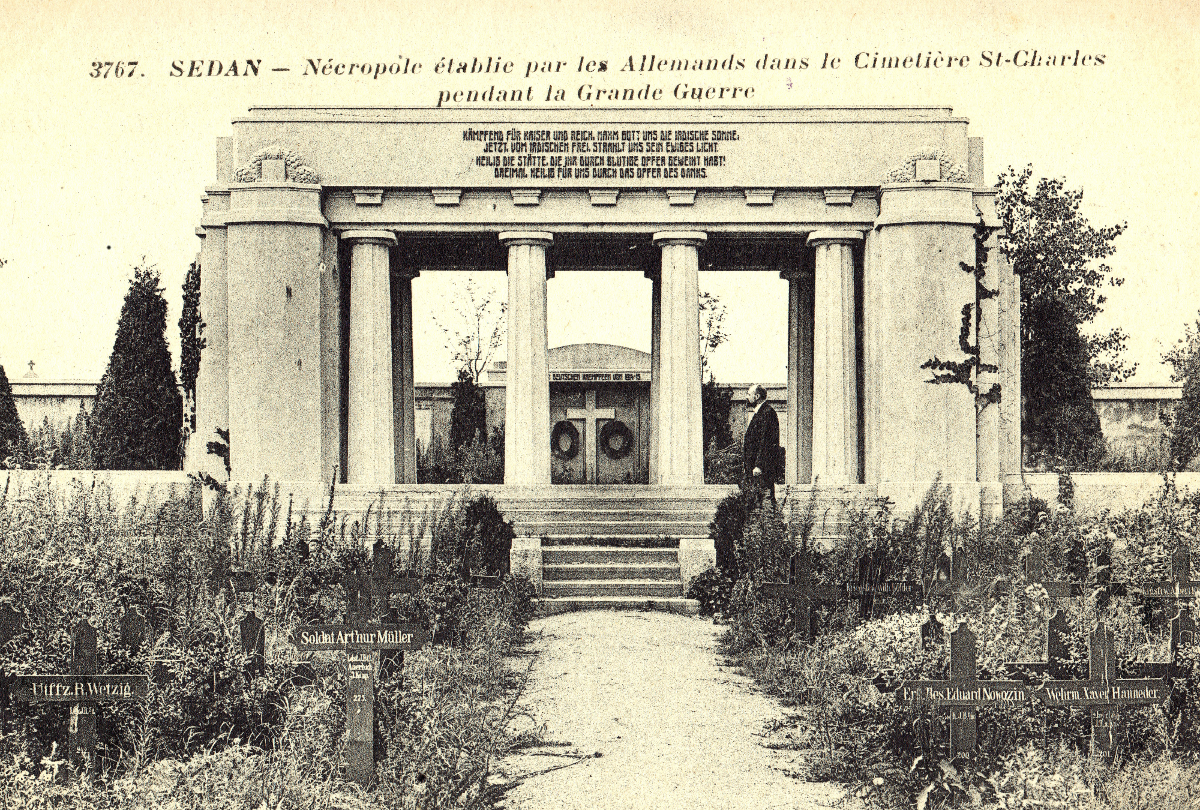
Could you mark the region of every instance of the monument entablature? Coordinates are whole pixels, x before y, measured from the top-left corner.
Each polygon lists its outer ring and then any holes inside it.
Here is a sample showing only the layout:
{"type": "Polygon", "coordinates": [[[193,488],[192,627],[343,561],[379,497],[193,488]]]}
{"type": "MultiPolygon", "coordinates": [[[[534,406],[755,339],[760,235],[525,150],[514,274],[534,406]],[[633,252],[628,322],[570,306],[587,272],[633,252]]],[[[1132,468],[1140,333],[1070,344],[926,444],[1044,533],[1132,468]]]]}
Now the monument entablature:
{"type": "Polygon", "coordinates": [[[195,467],[213,467],[196,452],[217,427],[230,432],[233,479],[324,482],[334,468],[351,485],[415,483],[412,363],[412,285],[422,272],[505,269],[509,282],[505,425],[507,485],[551,484],[551,427],[574,419],[587,460],[581,477],[604,478],[599,414],[626,407],[602,390],[551,414],[545,325],[547,280],[565,270],[618,270],[644,273],[652,311],[648,409],[639,412],[634,456],[645,462],[632,477],[659,486],[703,485],[697,302],[699,269],[773,272],[789,281],[787,479],[791,485],[868,485],[906,505],[939,478],[971,505],[998,506],[1003,474],[1019,475],[1018,283],[996,250],[976,252],[999,224],[983,168],[982,140],[968,137],[968,121],[944,107],[645,109],[429,109],[276,107],[251,109],[217,145],[217,178],[204,195],[201,307],[208,340],[198,384],[195,467]],[[980,403],[967,385],[931,385],[927,360],[962,360],[961,313],[970,310],[969,342],[979,350],[973,385],[1002,388],[1002,403],[980,403]],[[983,258],[983,297],[970,272],[983,258]]]}

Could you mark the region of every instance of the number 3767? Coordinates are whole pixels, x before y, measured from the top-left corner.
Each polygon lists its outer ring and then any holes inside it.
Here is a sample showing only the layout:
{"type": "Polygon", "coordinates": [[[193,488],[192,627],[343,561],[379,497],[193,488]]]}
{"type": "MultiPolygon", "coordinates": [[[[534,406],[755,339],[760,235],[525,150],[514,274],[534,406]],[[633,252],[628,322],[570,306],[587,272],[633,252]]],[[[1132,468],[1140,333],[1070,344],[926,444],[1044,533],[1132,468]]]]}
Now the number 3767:
{"type": "Polygon", "coordinates": [[[109,61],[105,62],[92,61],[92,72],[88,75],[92,78],[114,78],[133,77],[136,75],[135,70],[138,64],[137,60],[127,62],[121,61],[113,62],[109,61]]]}

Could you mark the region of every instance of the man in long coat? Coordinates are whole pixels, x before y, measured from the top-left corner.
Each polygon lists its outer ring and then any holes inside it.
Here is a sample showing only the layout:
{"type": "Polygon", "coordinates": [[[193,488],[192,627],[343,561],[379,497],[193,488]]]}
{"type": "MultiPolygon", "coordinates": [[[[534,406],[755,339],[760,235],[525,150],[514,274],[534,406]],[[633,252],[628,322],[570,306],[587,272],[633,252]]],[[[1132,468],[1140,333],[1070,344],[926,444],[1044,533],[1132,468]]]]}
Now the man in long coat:
{"type": "Polygon", "coordinates": [[[776,505],[774,483],[779,471],[780,452],[779,439],[779,426],[777,414],[767,401],[766,389],[761,385],[755,384],[747,389],[747,406],[753,409],[753,415],[746,430],[743,441],[743,490],[756,492],[760,503],[763,496],[769,496],[772,506],[776,505]]]}

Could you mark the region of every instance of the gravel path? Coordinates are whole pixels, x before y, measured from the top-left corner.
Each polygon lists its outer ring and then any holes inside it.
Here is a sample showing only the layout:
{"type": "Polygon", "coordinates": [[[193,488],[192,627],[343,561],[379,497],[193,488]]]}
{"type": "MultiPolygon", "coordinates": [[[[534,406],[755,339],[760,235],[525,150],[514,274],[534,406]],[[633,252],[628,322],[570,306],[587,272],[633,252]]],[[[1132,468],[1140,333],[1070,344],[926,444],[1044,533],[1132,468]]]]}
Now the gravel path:
{"type": "Polygon", "coordinates": [[[797,780],[796,752],[764,747],[763,726],[782,715],[779,703],[753,689],[751,681],[725,667],[715,645],[721,629],[706,620],[658,612],[588,611],[536,619],[530,627],[534,657],[531,679],[520,704],[546,729],[541,745],[507,757],[500,765],[500,779],[512,783],[501,804],[510,810],[557,810],[561,808],[664,810],[671,808],[828,808],[836,805],[843,793],[832,786],[797,780]]]}

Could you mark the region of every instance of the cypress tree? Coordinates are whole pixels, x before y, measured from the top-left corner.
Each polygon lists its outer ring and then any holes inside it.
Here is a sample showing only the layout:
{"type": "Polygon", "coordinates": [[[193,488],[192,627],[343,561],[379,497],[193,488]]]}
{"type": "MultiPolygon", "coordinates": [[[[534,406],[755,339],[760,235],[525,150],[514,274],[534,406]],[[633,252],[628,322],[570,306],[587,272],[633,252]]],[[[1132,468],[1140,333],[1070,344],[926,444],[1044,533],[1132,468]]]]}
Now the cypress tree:
{"type": "Polygon", "coordinates": [[[486,419],[486,406],[483,392],[466,368],[459,370],[458,380],[452,386],[453,403],[450,424],[450,439],[452,449],[456,451],[462,446],[471,444],[478,435],[481,441],[487,438],[486,419]]]}
{"type": "Polygon", "coordinates": [[[15,461],[23,460],[27,456],[29,448],[28,436],[16,408],[12,393],[11,387],[2,365],[0,365],[0,466],[4,466],[7,460],[11,458],[15,461]]]}
{"type": "Polygon", "coordinates": [[[99,386],[92,418],[92,440],[95,464],[100,469],[130,470],[179,469],[181,452],[182,402],[165,337],[167,307],[157,270],[152,267],[137,267],[122,307],[112,354],[99,386]]]}

